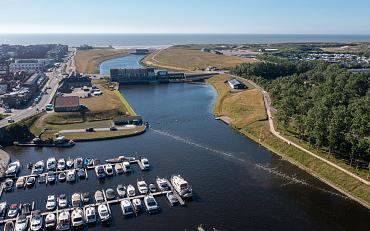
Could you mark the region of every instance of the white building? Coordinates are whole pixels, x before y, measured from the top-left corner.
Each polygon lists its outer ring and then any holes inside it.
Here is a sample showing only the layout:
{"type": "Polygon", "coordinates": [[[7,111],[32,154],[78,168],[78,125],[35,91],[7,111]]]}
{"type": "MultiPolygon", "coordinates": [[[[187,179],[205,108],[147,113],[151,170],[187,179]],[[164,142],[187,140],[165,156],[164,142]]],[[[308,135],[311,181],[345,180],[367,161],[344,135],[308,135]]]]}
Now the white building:
{"type": "Polygon", "coordinates": [[[43,71],[45,70],[46,66],[50,64],[50,60],[48,59],[18,59],[14,61],[16,62],[10,64],[10,70],[11,72],[26,71],[32,73],[36,72],[43,71]]]}

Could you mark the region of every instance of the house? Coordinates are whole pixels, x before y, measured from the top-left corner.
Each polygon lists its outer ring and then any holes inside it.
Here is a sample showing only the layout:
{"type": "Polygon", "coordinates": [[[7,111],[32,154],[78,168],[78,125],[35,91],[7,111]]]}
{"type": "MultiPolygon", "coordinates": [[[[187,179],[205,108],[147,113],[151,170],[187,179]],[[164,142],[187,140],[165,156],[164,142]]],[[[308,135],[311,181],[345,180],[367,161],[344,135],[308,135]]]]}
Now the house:
{"type": "Polygon", "coordinates": [[[235,79],[230,80],[226,81],[230,88],[233,89],[246,89],[246,85],[235,79]]]}
{"type": "Polygon", "coordinates": [[[11,72],[26,71],[30,73],[41,72],[39,71],[44,71],[49,64],[50,64],[50,60],[48,59],[18,59],[14,61],[16,62],[10,64],[10,70],[11,72]]]}
{"type": "Polygon", "coordinates": [[[54,111],[57,112],[76,112],[80,111],[81,106],[80,105],[78,96],[59,96],[55,98],[54,105],[54,111]]]}
{"type": "Polygon", "coordinates": [[[61,82],[58,91],[64,93],[72,92],[72,90],[73,88],[90,87],[92,86],[92,82],[90,77],[86,76],[81,76],[78,74],[74,75],[72,75],[67,78],[64,78],[61,82]]]}
{"type": "Polygon", "coordinates": [[[119,126],[132,124],[133,125],[141,125],[143,124],[142,117],[140,116],[121,116],[113,119],[114,124],[119,126]]]}

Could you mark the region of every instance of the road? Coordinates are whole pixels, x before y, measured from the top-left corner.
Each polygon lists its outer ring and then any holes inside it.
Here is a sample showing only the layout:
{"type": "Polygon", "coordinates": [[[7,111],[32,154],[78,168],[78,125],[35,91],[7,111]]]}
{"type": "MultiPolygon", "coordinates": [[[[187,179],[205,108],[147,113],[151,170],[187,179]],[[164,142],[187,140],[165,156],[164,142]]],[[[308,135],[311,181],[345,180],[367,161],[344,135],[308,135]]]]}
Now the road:
{"type": "MultiPolygon", "coordinates": [[[[86,132],[86,129],[72,129],[68,130],[60,130],[59,132],[60,134],[73,133],[82,133],[86,132]]],[[[134,125],[127,125],[125,126],[116,126],[117,130],[128,130],[138,127],[134,125]]],[[[94,128],[94,131],[97,132],[106,131],[110,131],[110,128],[94,128]]]]}

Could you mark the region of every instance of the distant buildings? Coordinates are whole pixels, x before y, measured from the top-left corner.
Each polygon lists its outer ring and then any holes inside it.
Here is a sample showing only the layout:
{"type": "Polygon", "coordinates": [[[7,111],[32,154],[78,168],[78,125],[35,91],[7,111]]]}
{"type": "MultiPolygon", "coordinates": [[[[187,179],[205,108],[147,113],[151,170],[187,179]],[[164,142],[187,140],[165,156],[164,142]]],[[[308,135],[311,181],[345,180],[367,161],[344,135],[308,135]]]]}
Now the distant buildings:
{"type": "Polygon", "coordinates": [[[140,55],[144,55],[149,53],[150,51],[147,49],[138,49],[140,48],[136,49],[136,51],[132,54],[140,55]]]}
{"type": "Polygon", "coordinates": [[[79,101],[79,97],[77,96],[67,96],[65,97],[63,96],[59,96],[55,98],[54,105],[54,111],[57,112],[76,112],[80,111],[81,107],[79,101]]]}
{"type": "Polygon", "coordinates": [[[153,68],[141,68],[137,69],[111,69],[110,72],[111,81],[116,82],[130,84],[143,83],[157,82],[157,77],[155,73],[155,69],[153,68]]]}
{"type": "Polygon", "coordinates": [[[93,49],[93,47],[89,45],[85,44],[81,45],[76,49],[81,50],[86,50],[93,49]]]}
{"type": "Polygon", "coordinates": [[[246,85],[235,79],[231,79],[233,80],[228,80],[227,83],[230,88],[234,90],[237,90],[246,89],[246,85]]]}
{"type": "Polygon", "coordinates": [[[50,64],[50,60],[48,59],[18,59],[14,61],[16,62],[10,64],[10,70],[11,72],[26,71],[32,73],[44,71],[49,64],[50,64]]]}

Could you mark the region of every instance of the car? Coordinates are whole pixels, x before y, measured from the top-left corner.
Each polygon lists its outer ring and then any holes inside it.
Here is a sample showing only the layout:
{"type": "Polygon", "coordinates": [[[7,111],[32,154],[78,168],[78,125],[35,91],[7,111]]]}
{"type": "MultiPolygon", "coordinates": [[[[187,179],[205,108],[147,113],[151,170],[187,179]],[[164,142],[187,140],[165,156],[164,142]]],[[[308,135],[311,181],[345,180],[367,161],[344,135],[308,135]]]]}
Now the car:
{"type": "Polygon", "coordinates": [[[4,112],[7,113],[11,113],[13,111],[9,108],[6,108],[4,112]]]}
{"type": "Polygon", "coordinates": [[[13,123],[16,122],[12,119],[8,119],[8,123],[13,123]]]}
{"type": "Polygon", "coordinates": [[[115,127],[110,127],[110,131],[116,131],[119,130],[115,127]]]}
{"type": "Polygon", "coordinates": [[[94,128],[86,128],[86,132],[94,132],[95,131],[94,128]]]}

